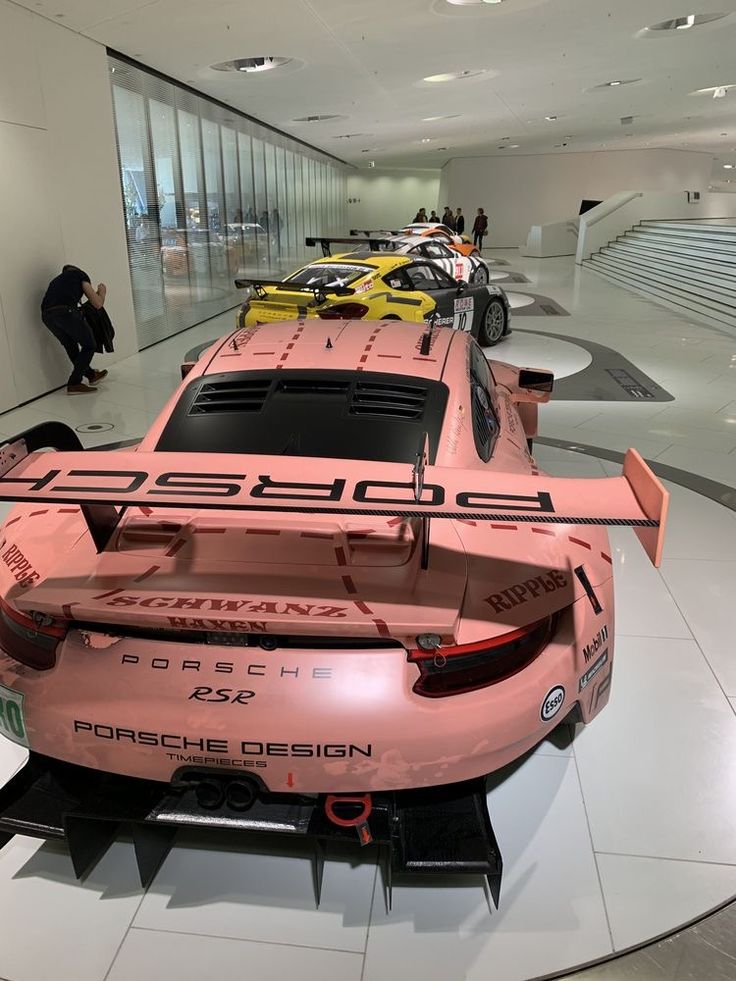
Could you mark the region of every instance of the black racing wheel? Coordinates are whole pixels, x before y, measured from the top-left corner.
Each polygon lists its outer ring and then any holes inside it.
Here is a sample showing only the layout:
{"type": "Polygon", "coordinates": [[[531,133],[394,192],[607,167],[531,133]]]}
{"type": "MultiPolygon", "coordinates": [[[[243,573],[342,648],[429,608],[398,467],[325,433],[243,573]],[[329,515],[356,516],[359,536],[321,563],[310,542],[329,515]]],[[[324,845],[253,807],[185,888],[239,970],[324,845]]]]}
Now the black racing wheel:
{"type": "Polygon", "coordinates": [[[506,308],[499,298],[495,297],[490,299],[482,318],[478,340],[480,345],[484,347],[494,346],[502,339],[506,331],[508,318],[506,308]]]}
{"type": "Polygon", "coordinates": [[[489,272],[485,264],[477,267],[472,277],[471,281],[473,285],[487,285],[489,282],[489,272]]]}

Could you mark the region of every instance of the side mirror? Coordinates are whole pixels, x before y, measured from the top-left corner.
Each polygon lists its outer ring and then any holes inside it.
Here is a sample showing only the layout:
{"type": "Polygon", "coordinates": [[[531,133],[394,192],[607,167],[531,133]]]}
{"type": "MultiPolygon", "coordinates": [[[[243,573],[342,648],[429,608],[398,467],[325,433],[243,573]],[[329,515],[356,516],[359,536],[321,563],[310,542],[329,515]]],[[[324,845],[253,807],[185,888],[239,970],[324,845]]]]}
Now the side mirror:
{"type": "Polygon", "coordinates": [[[457,281],[457,294],[459,295],[463,293],[468,286],[468,282],[461,279],[457,281]]]}
{"type": "Polygon", "coordinates": [[[554,373],[544,370],[523,368],[519,370],[519,388],[542,393],[552,393],[554,386],[554,373]]]}

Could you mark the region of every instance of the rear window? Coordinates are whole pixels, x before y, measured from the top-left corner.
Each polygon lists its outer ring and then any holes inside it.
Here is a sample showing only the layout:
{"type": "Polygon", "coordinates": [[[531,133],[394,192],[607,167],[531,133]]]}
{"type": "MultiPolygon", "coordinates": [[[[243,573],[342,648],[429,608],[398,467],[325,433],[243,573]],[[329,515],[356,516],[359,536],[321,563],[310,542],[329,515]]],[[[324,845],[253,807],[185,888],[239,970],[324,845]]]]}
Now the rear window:
{"type": "Polygon", "coordinates": [[[347,286],[373,271],[371,266],[343,263],[319,263],[304,268],[288,278],[286,282],[297,283],[301,285],[316,285],[326,287],[347,286]]]}
{"type": "Polygon", "coordinates": [[[383,373],[285,370],[222,373],[198,378],[186,387],[157,444],[158,451],[260,454],[414,463],[421,435],[427,431],[430,443],[430,462],[434,462],[448,398],[448,388],[441,382],[383,373]]]}

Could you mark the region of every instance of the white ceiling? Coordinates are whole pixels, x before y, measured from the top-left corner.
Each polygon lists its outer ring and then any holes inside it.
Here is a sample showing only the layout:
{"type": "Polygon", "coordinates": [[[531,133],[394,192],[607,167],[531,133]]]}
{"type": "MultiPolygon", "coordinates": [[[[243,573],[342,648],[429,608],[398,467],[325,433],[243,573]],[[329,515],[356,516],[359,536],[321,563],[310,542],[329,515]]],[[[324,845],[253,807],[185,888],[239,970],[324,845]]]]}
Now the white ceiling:
{"type": "Polygon", "coordinates": [[[706,151],[718,156],[713,173],[728,176],[721,164],[736,161],[736,87],[724,99],[689,95],[695,89],[736,82],[736,0],[669,0],[511,0],[474,7],[457,7],[441,0],[121,0],[17,0],[23,6],[113,48],[361,167],[371,158],[380,167],[439,167],[451,156],[564,152],[605,148],[675,147],[706,151]],[[728,12],[729,18],[704,26],[645,39],[636,35],[644,26],[687,13],[728,12]],[[261,74],[221,73],[207,67],[214,62],[257,55],[290,56],[297,64],[261,74]],[[490,69],[486,76],[438,85],[420,81],[426,74],[478,68],[490,69]],[[296,117],[328,113],[344,115],[344,120],[306,124],[293,122],[296,117]],[[635,84],[592,91],[594,86],[615,79],[642,79],[635,84]],[[459,113],[457,118],[425,124],[423,117],[459,113]],[[521,148],[499,150],[503,136],[521,148]],[[631,125],[621,125],[621,116],[635,116],[631,125]],[[553,146],[567,141],[567,150],[553,146]],[[340,134],[365,134],[343,139],[340,134]],[[543,120],[554,113],[557,122],[543,120]]]}

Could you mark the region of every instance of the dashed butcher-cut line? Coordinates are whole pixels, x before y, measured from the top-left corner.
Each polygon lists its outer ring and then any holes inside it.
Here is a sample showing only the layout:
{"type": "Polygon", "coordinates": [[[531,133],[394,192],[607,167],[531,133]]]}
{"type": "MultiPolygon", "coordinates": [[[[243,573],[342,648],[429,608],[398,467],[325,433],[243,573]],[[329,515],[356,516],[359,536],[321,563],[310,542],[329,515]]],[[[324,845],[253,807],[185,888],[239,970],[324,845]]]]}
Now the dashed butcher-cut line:
{"type": "Polygon", "coordinates": [[[357,608],[361,612],[367,615],[372,615],[373,613],[372,609],[364,602],[359,600],[355,600],[354,603],[357,608]]]}
{"type": "Polygon", "coordinates": [[[75,507],[71,507],[69,508],[59,508],[58,511],[59,514],[72,513],[76,514],[79,513],[79,509],[75,507]]]}
{"type": "Polygon", "coordinates": [[[301,532],[300,537],[304,538],[322,540],[329,540],[331,541],[334,537],[333,533],[325,532],[301,532]]]}
{"type": "Polygon", "coordinates": [[[20,520],[22,516],[16,516],[5,523],[6,528],[20,520]]]}
{"type": "Polygon", "coordinates": [[[347,592],[353,594],[357,594],[357,588],[351,576],[345,575],[341,577],[344,584],[347,592]]]}
{"type": "Polygon", "coordinates": [[[505,524],[497,524],[491,523],[491,528],[495,530],[506,530],[517,531],[518,529],[517,525],[505,524]]]}
{"type": "Polygon", "coordinates": [[[186,543],[186,539],[179,539],[172,544],[165,554],[168,557],[172,557],[178,553],[182,549],[186,543]]]}
{"type": "Polygon", "coordinates": [[[94,600],[101,600],[118,594],[124,592],[124,588],[116,588],[109,591],[99,595],[93,597],[94,600]]]}
{"type": "Polygon", "coordinates": [[[437,359],[426,357],[414,357],[413,360],[417,360],[422,362],[426,362],[437,363],[437,359]]]}
{"type": "Polygon", "coordinates": [[[152,509],[146,506],[138,506],[138,508],[144,515],[149,516],[153,513],[152,509]]]}
{"type": "Polygon", "coordinates": [[[605,553],[601,552],[600,554],[603,559],[610,564],[614,564],[611,556],[605,553]]]}
{"type": "Polygon", "coordinates": [[[568,540],[572,543],[586,548],[590,550],[593,548],[589,543],[577,538],[568,535],[568,540]]]}
{"type": "Polygon", "coordinates": [[[154,565],[149,568],[148,570],[137,577],[134,578],[133,581],[138,583],[143,581],[155,574],[159,570],[160,566],[154,565]]]}
{"type": "Polygon", "coordinates": [[[341,566],[345,566],[348,564],[346,555],[345,550],[341,547],[335,547],[335,553],[337,564],[341,566]]]}
{"type": "Polygon", "coordinates": [[[546,535],[554,537],[557,535],[553,530],[544,528],[532,527],[531,532],[542,535],[546,535]]]}
{"type": "Polygon", "coordinates": [[[403,517],[394,517],[387,521],[387,525],[390,527],[394,527],[403,523],[404,519],[403,517]]]}
{"type": "Polygon", "coordinates": [[[220,356],[222,359],[227,358],[240,357],[240,352],[234,352],[232,353],[225,353],[220,356]]]}
{"type": "Polygon", "coordinates": [[[70,620],[73,619],[72,607],[78,604],[75,600],[71,603],[63,604],[62,607],[62,611],[65,617],[70,620]]]}
{"type": "Polygon", "coordinates": [[[390,637],[391,635],[390,631],[385,621],[378,619],[374,619],[373,621],[377,628],[379,635],[386,637],[390,637]]]}
{"type": "Polygon", "coordinates": [[[269,529],[249,528],[245,529],[246,536],[248,535],[278,536],[282,532],[278,529],[269,529]]]}
{"type": "Polygon", "coordinates": [[[194,528],[194,534],[225,534],[228,529],[224,528],[215,528],[217,527],[209,528],[194,528]]]}
{"type": "Polygon", "coordinates": [[[32,512],[29,515],[29,517],[33,517],[43,515],[47,513],[48,513],[49,508],[45,509],[44,509],[32,512]]]}
{"type": "Polygon", "coordinates": [[[379,353],[377,356],[378,358],[382,358],[401,359],[401,355],[379,353]]]}

